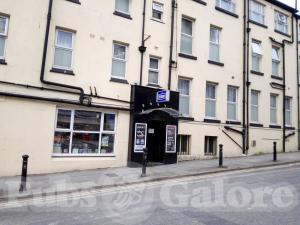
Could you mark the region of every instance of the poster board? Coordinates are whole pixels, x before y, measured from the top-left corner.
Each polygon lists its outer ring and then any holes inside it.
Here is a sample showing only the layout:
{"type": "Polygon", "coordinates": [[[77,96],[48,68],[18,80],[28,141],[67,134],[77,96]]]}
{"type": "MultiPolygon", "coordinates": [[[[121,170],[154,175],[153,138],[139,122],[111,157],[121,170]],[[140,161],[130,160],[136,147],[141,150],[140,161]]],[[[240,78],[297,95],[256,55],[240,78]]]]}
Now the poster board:
{"type": "Polygon", "coordinates": [[[147,128],[147,124],[145,123],[136,123],[135,126],[135,133],[134,148],[134,152],[143,152],[143,149],[146,148],[147,128]]]}
{"type": "Polygon", "coordinates": [[[166,150],[165,148],[166,153],[176,153],[176,147],[177,131],[177,126],[173,125],[166,125],[166,150]]]}

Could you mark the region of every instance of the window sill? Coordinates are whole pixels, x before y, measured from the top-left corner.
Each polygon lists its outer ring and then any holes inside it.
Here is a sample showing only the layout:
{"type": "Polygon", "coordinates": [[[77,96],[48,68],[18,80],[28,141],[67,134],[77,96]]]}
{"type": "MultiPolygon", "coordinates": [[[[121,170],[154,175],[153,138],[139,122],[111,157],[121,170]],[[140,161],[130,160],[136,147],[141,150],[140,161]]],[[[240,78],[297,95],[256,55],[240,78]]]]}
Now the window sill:
{"type": "Polygon", "coordinates": [[[239,125],[241,125],[241,122],[237,121],[226,121],[226,124],[239,125]]]}
{"type": "Polygon", "coordinates": [[[201,4],[206,6],[207,4],[207,3],[201,0],[193,0],[193,1],[201,4]]]}
{"type": "Polygon", "coordinates": [[[286,125],[285,128],[287,130],[295,130],[295,127],[293,127],[286,125]]]}
{"type": "Polygon", "coordinates": [[[194,118],[193,117],[185,116],[181,116],[177,119],[181,120],[190,121],[194,121],[194,118]]]}
{"type": "Polygon", "coordinates": [[[249,22],[253,24],[257,25],[266,29],[267,29],[269,28],[265,25],[257,22],[250,19],[249,18],[249,22]]]}
{"type": "Polygon", "coordinates": [[[113,82],[127,84],[129,84],[127,80],[119,78],[111,77],[110,81],[113,82]]]}
{"type": "Polygon", "coordinates": [[[82,3],[78,0],[65,0],[76,4],[82,5],[80,4],[82,3]]]}
{"type": "Polygon", "coordinates": [[[153,18],[151,18],[151,20],[162,24],[164,24],[166,23],[161,20],[153,18]]]}
{"type": "Polygon", "coordinates": [[[74,76],[75,75],[73,71],[74,70],[67,70],[55,68],[53,68],[49,71],[55,73],[59,73],[69,75],[73,75],[74,76]]]}
{"type": "Polygon", "coordinates": [[[204,122],[209,123],[221,123],[221,121],[216,119],[204,119],[204,122]]]}
{"type": "Polygon", "coordinates": [[[150,87],[161,88],[161,86],[157,84],[149,83],[146,85],[150,87]]]}
{"type": "Polygon", "coordinates": [[[6,63],[5,59],[0,59],[0,65],[7,65],[7,61],[6,63]]]}
{"type": "Polygon", "coordinates": [[[117,11],[113,11],[115,12],[113,14],[117,16],[119,16],[127,19],[132,20],[132,17],[128,14],[117,11]]]}
{"type": "Polygon", "coordinates": [[[219,66],[224,67],[224,63],[218,62],[212,60],[208,60],[208,63],[211,64],[219,66]]]}
{"type": "Polygon", "coordinates": [[[271,74],[271,78],[279,80],[283,80],[283,78],[278,76],[272,75],[271,74]]]}
{"type": "Polygon", "coordinates": [[[95,155],[89,154],[52,154],[52,158],[82,158],[86,157],[97,158],[102,158],[109,157],[113,158],[117,157],[113,154],[93,154],[95,155]]]}
{"type": "Polygon", "coordinates": [[[280,129],[281,129],[281,126],[279,125],[269,125],[269,128],[280,129]]]}
{"type": "Polygon", "coordinates": [[[274,28],[274,32],[275,32],[279,34],[283,35],[289,38],[291,38],[291,35],[288,34],[275,29],[274,28]]]}
{"type": "Polygon", "coordinates": [[[179,53],[179,55],[178,53],[179,57],[187,58],[188,59],[197,60],[197,57],[195,56],[190,55],[183,53],[179,53]]]}
{"type": "Polygon", "coordinates": [[[250,126],[255,127],[263,127],[263,124],[255,123],[250,123],[250,126]]]}
{"type": "Polygon", "coordinates": [[[250,72],[253,74],[261,76],[264,76],[264,73],[257,71],[251,70],[250,72]]]}
{"type": "Polygon", "coordinates": [[[238,18],[240,17],[236,14],[232,12],[226,10],[220,7],[216,6],[215,9],[226,14],[236,18],[238,18]]]}
{"type": "Polygon", "coordinates": [[[218,155],[215,153],[205,153],[204,156],[210,157],[208,156],[212,157],[216,157],[218,155]]]}

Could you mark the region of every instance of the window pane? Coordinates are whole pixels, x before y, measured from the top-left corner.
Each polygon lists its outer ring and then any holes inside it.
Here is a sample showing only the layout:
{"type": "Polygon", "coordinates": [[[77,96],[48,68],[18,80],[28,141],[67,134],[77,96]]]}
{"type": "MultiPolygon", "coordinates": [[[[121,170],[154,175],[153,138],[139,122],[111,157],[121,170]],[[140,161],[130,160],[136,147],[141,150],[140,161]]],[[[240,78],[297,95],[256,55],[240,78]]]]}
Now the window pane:
{"type": "Polygon", "coordinates": [[[181,50],[179,50],[183,53],[190,54],[191,56],[192,52],[192,37],[184,35],[181,35],[181,50]]]}
{"type": "Polygon", "coordinates": [[[119,11],[126,13],[129,13],[129,0],[116,0],[116,10],[119,11]]]}
{"type": "Polygon", "coordinates": [[[251,121],[256,122],[258,122],[258,108],[257,107],[251,106],[251,121]]]}
{"type": "Polygon", "coordinates": [[[276,48],[272,48],[272,59],[278,61],[280,61],[279,54],[279,50],[276,48]]]}
{"type": "Polygon", "coordinates": [[[215,89],[216,89],[215,85],[208,84],[206,87],[206,98],[215,99],[216,95],[215,97],[215,89]]]}
{"type": "Polygon", "coordinates": [[[285,114],[285,118],[286,116],[285,120],[285,124],[287,125],[291,125],[291,112],[290,111],[286,111],[285,114]]]}
{"type": "Polygon", "coordinates": [[[210,42],[214,43],[219,44],[219,29],[212,27],[210,29],[210,42]]]}
{"type": "Polygon", "coordinates": [[[108,131],[114,131],[115,127],[115,114],[104,114],[104,125],[103,130],[108,131]]]}
{"type": "Polygon", "coordinates": [[[205,115],[206,117],[210,117],[214,118],[216,115],[216,106],[215,101],[207,100],[206,99],[205,115]]]}
{"type": "Polygon", "coordinates": [[[125,77],[126,63],[124,61],[114,60],[113,59],[112,70],[112,75],[114,76],[121,77],[125,77]]]}
{"type": "Polygon", "coordinates": [[[180,93],[181,94],[185,95],[189,95],[190,81],[188,80],[179,79],[178,84],[178,90],[180,93]]]}
{"type": "Polygon", "coordinates": [[[180,95],[179,106],[179,111],[181,115],[189,115],[189,98],[188,96],[184,96],[180,95]]]}
{"type": "Polygon", "coordinates": [[[57,37],[57,41],[56,45],[62,47],[71,49],[72,47],[72,38],[73,34],[72,33],[59,30],[58,29],[57,37]]]}
{"type": "Polygon", "coordinates": [[[228,96],[227,97],[228,101],[232,102],[236,102],[237,101],[236,96],[237,98],[236,93],[237,92],[236,88],[234,88],[230,87],[229,89],[228,87],[228,96]]]}
{"type": "Polygon", "coordinates": [[[276,108],[277,105],[276,102],[277,99],[275,95],[271,95],[270,98],[270,107],[276,108]]]}
{"type": "Polygon", "coordinates": [[[70,129],[71,119],[71,110],[65,110],[59,109],[57,113],[57,125],[56,127],[60,129],[70,129]]]}
{"type": "Polygon", "coordinates": [[[70,132],[55,132],[54,139],[53,149],[53,153],[60,154],[67,154],[69,153],[70,139],[70,132]]]}
{"type": "Polygon", "coordinates": [[[191,36],[192,36],[192,21],[184,19],[182,19],[182,25],[181,32],[185,34],[187,34],[191,36]]]}
{"type": "Polygon", "coordinates": [[[258,105],[258,93],[254,91],[252,91],[251,94],[251,104],[254,105],[258,105]]]}
{"type": "Polygon", "coordinates": [[[113,153],[114,151],[114,134],[102,134],[101,142],[101,146],[100,153],[104,154],[113,153]]]}
{"type": "Polygon", "coordinates": [[[219,62],[219,45],[218,45],[211,43],[210,46],[210,54],[209,52],[210,56],[210,60],[214,61],[219,62]]]}
{"type": "Polygon", "coordinates": [[[290,102],[291,103],[289,98],[286,98],[285,101],[285,106],[286,110],[290,110],[291,108],[290,102]]]}
{"type": "Polygon", "coordinates": [[[158,84],[158,72],[149,71],[149,80],[148,81],[149,83],[158,84]]]}
{"type": "Polygon", "coordinates": [[[93,133],[73,133],[72,142],[72,154],[96,154],[98,153],[99,145],[99,134],[93,133]]]}
{"type": "Polygon", "coordinates": [[[270,120],[271,124],[277,124],[277,113],[276,109],[271,109],[270,112],[270,120]]]}
{"type": "Polygon", "coordinates": [[[161,20],[162,18],[162,13],[158,11],[154,10],[153,9],[152,17],[156,19],[161,20]]]}
{"type": "Polygon", "coordinates": [[[75,111],[74,124],[74,130],[85,131],[100,131],[100,125],[101,117],[101,113],[97,112],[85,111],[75,111]]]}
{"type": "Polygon", "coordinates": [[[7,23],[7,19],[3,17],[0,17],[0,34],[6,35],[6,29],[7,23]]]}
{"type": "Polygon", "coordinates": [[[59,48],[56,48],[55,51],[54,65],[57,66],[65,68],[71,68],[72,58],[72,51],[59,48]]]}
{"type": "Polygon", "coordinates": [[[0,58],[4,58],[4,54],[5,44],[5,38],[0,36],[0,58]]]}
{"type": "Polygon", "coordinates": [[[228,120],[235,120],[237,119],[236,104],[232,103],[228,103],[227,106],[227,110],[228,120]]]}
{"type": "Polygon", "coordinates": [[[275,61],[273,61],[272,64],[272,75],[278,76],[279,74],[279,63],[275,61]]]}
{"type": "Polygon", "coordinates": [[[126,58],[126,46],[115,44],[114,45],[114,58],[125,60],[126,58]]]}
{"type": "Polygon", "coordinates": [[[260,56],[256,54],[253,54],[252,57],[252,70],[256,71],[260,71],[260,56]]]}
{"type": "Polygon", "coordinates": [[[158,59],[152,58],[150,58],[150,67],[151,69],[155,69],[158,70],[158,59]]]}
{"type": "Polygon", "coordinates": [[[252,48],[252,51],[253,53],[261,55],[262,53],[261,47],[260,43],[252,42],[252,46],[251,44],[252,48]]]}

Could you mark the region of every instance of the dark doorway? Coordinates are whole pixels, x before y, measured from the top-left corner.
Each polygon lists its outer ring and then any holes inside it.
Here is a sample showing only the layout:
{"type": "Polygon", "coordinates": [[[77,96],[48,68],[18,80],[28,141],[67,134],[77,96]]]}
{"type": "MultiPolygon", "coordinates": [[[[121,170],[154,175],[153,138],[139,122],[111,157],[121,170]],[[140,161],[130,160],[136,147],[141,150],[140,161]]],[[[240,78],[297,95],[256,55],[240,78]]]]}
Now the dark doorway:
{"type": "Polygon", "coordinates": [[[162,163],[164,159],[165,145],[165,133],[166,125],[164,121],[152,120],[150,120],[148,124],[147,146],[148,150],[148,161],[151,162],[155,162],[162,163]]]}

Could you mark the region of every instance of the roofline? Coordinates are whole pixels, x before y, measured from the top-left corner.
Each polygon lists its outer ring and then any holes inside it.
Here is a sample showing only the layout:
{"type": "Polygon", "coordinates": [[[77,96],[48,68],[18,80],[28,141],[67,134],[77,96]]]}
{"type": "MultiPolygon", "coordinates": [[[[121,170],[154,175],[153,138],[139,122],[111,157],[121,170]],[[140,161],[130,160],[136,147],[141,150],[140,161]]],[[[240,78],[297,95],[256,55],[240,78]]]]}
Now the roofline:
{"type": "Polygon", "coordinates": [[[298,10],[292,7],[281,2],[277,0],[264,0],[272,4],[288,11],[294,14],[295,14],[299,11],[298,10]]]}

